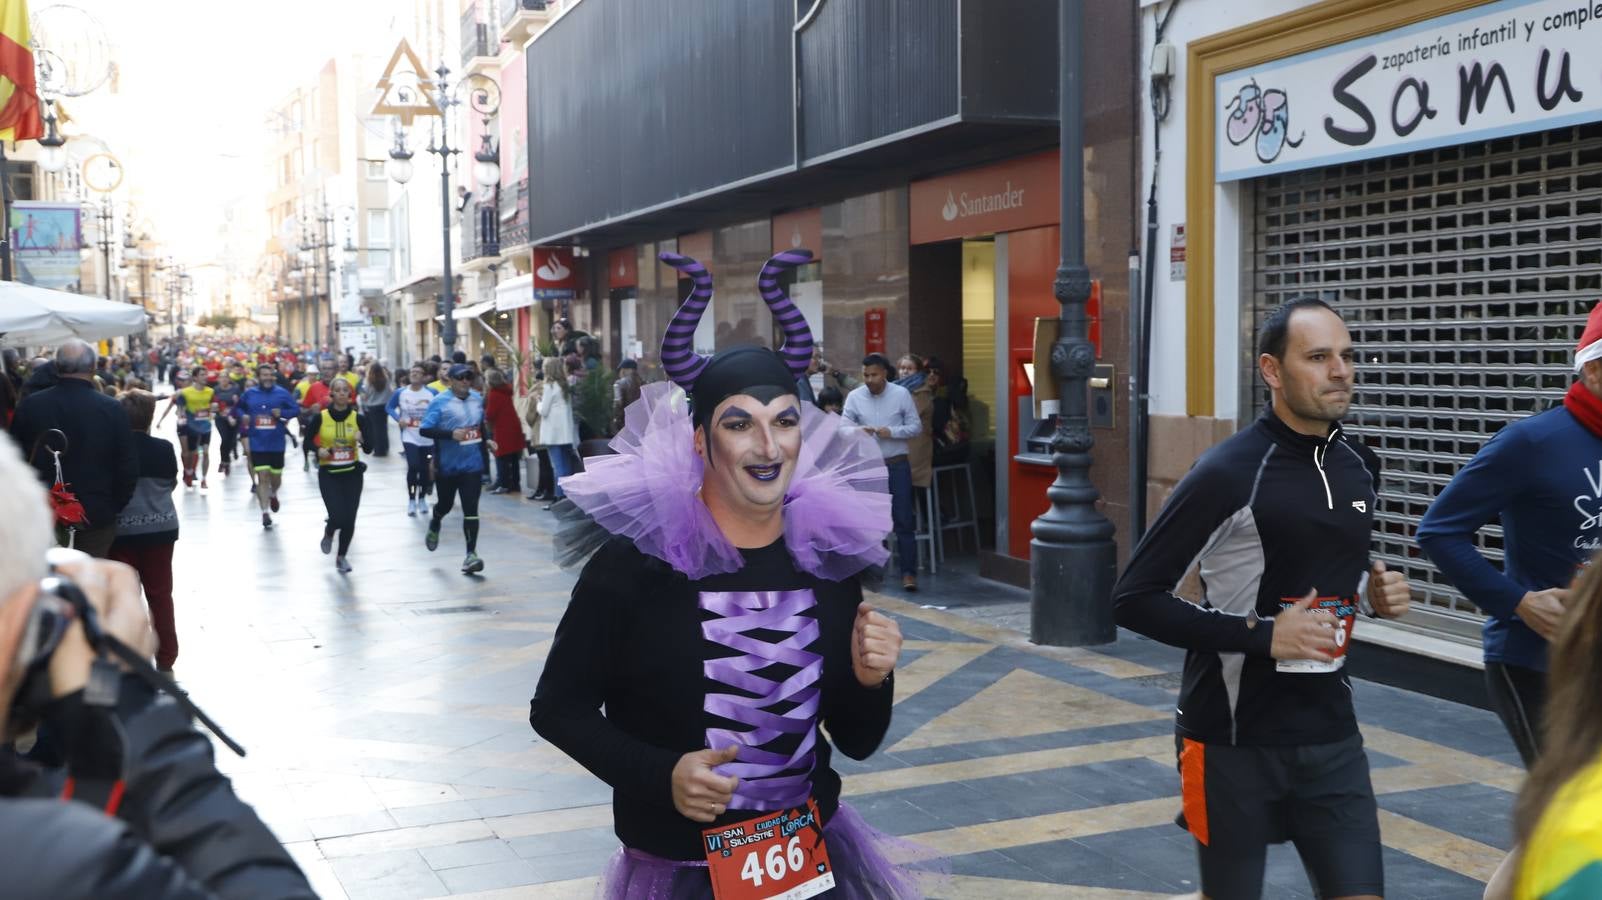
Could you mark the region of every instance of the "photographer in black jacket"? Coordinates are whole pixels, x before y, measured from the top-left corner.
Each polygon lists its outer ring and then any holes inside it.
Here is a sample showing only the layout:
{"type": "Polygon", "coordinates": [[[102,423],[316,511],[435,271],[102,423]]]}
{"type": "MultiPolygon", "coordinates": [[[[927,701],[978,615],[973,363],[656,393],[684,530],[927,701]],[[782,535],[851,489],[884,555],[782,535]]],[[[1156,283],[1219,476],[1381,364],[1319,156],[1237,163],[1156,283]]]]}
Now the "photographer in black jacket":
{"type": "MultiPolygon", "coordinates": [[[[315,896],[296,864],[214,765],[210,741],[193,728],[187,715],[169,698],[157,696],[147,684],[96,657],[81,623],[40,586],[52,540],[51,516],[43,491],[13,447],[0,441],[0,729],[0,742],[13,741],[25,720],[43,719],[62,743],[69,763],[61,769],[41,768],[17,756],[9,744],[0,744],[0,865],[7,899],[90,898],[105,900],[172,898],[311,898],[315,896]]],[[[147,655],[154,647],[136,574],[125,565],[93,560],[68,550],[56,563],[56,573],[78,586],[96,612],[100,631],[147,655]]]]}

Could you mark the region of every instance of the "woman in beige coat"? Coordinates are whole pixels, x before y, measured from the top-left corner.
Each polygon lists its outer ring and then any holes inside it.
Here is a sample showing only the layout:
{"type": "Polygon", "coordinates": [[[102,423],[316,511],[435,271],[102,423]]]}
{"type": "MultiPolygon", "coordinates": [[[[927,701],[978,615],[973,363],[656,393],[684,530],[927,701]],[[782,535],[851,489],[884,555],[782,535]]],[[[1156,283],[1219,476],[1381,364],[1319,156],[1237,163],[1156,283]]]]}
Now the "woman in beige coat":
{"type": "Polygon", "coordinates": [[[933,416],[933,389],[926,381],[923,359],[915,354],[907,353],[898,360],[898,377],[896,383],[911,392],[922,426],[921,433],[908,441],[908,452],[912,483],[915,488],[926,488],[931,484],[932,474],[933,442],[932,422],[933,416]]]}

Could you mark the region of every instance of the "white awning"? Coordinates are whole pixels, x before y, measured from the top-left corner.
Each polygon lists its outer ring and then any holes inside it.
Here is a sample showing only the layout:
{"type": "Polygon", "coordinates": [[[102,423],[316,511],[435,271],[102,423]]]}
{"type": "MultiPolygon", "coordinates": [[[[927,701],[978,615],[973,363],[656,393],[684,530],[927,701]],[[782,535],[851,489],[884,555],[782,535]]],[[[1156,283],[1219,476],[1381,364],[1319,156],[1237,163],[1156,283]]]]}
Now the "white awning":
{"type": "Polygon", "coordinates": [[[496,284],[494,305],[498,311],[507,311],[531,307],[534,301],[532,273],[508,279],[496,284]]]}
{"type": "Polygon", "coordinates": [[[497,305],[494,299],[454,309],[452,313],[452,318],[457,320],[474,319],[485,313],[493,311],[497,305]]]}
{"type": "Polygon", "coordinates": [[[65,291],[53,290],[13,281],[0,283],[0,344],[11,346],[53,345],[74,337],[90,341],[113,338],[146,331],[147,313],[141,305],[115,302],[65,291]]]}

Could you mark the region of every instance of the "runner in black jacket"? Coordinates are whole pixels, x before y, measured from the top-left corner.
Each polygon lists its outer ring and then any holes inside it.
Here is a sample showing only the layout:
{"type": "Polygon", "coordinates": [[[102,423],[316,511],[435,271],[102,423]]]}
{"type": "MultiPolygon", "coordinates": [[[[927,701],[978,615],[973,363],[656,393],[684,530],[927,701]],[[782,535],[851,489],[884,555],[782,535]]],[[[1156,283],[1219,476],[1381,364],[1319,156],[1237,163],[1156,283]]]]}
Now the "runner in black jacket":
{"type": "Polygon", "coordinates": [[[1397,616],[1408,608],[1404,576],[1369,563],[1369,540],[1379,489],[1379,459],[1337,424],[1350,404],[1353,362],[1350,335],[1338,316],[1319,300],[1289,302],[1266,321],[1259,338],[1261,370],[1273,393],[1273,406],[1251,426],[1204,454],[1180,484],[1140,544],[1114,591],[1118,624],[1187,651],[1176,727],[1183,795],[1181,823],[1197,838],[1204,895],[1233,900],[1260,896],[1267,843],[1294,841],[1322,897],[1381,896],[1383,887],[1377,813],[1343,664],[1356,612],[1397,616]],[[1193,563],[1199,568],[1203,602],[1194,605],[1173,593],[1193,563]]]}

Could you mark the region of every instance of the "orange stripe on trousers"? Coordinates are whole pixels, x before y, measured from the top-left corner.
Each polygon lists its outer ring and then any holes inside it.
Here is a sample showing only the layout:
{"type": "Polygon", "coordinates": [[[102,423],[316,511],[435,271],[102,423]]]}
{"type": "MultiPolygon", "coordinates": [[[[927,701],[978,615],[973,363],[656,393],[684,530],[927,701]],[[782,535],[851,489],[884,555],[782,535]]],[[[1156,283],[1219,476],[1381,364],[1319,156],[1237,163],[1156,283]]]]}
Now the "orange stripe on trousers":
{"type": "Polygon", "coordinates": [[[1205,847],[1209,842],[1209,831],[1205,787],[1205,744],[1186,738],[1183,742],[1180,758],[1180,771],[1182,787],[1182,809],[1190,833],[1205,847]]]}

